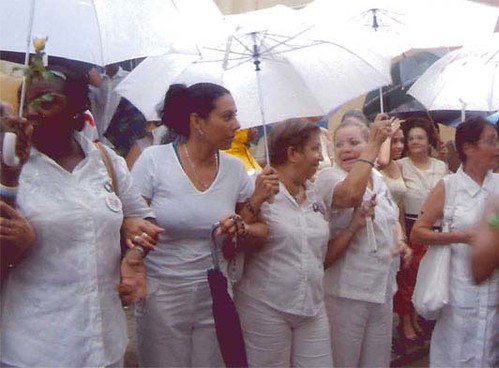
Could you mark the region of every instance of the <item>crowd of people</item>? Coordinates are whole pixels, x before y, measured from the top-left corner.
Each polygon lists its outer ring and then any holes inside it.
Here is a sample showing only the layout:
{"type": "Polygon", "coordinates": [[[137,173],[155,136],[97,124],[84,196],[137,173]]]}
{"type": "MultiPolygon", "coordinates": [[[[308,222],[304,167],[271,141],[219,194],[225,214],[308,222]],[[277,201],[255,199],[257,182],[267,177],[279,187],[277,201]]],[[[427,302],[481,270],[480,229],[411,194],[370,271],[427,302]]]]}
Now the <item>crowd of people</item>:
{"type": "MultiPolygon", "coordinates": [[[[236,103],[227,88],[211,83],[170,85],[159,111],[161,122],[152,123],[149,135],[134,150],[127,161],[113,150],[82,135],[88,103],[88,80],[69,67],[51,66],[51,78],[32,79],[28,91],[24,119],[5,111],[1,129],[15,131],[18,137],[16,151],[21,163],[13,168],[2,160],[0,233],[2,268],[1,311],[1,366],[122,366],[128,338],[122,304],[135,303],[139,365],[146,367],[224,366],[216,331],[207,272],[212,267],[211,236],[226,237],[233,253],[245,255],[242,275],[231,275],[232,257],[220,249],[221,268],[238,311],[249,367],[357,367],[390,365],[394,312],[399,315],[398,333],[407,344],[417,343],[427,331],[411,302],[419,263],[429,246],[451,246],[450,300],[439,316],[431,337],[430,366],[494,367],[499,365],[499,173],[498,127],[482,118],[471,118],[456,129],[455,146],[462,164],[454,174],[438,157],[439,139],[434,124],[422,118],[400,120],[381,113],[371,122],[358,111],[346,113],[333,134],[334,164],[323,167],[322,128],[304,118],[290,119],[276,124],[268,136],[269,163],[263,169],[251,156],[246,147],[251,131],[240,131],[236,103]],[[167,139],[155,139],[152,132],[160,124],[167,132],[167,139]],[[443,231],[441,218],[451,219],[448,227],[443,231]]],[[[97,123],[113,124],[107,112],[97,123]]]]}

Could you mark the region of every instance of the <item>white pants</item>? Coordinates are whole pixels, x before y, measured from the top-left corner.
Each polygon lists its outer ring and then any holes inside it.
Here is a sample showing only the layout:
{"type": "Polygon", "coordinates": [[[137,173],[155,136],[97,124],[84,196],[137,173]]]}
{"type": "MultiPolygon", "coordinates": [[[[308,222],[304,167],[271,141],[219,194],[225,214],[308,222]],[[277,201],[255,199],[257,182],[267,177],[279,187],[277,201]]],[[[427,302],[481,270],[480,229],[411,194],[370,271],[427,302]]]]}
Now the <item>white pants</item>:
{"type": "Polygon", "coordinates": [[[316,316],[308,317],[289,314],[277,310],[260,301],[251,297],[239,291],[236,295],[236,304],[241,321],[246,347],[249,367],[331,367],[332,363],[328,323],[324,306],[316,316]]]}
{"type": "Polygon", "coordinates": [[[477,297],[476,306],[460,307],[448,304],[442,309],[432,334],[430,352],[430,367],[499,367],[499,308],[493,305],[487,306],[479,302],[477,297]]]}
{"type": "Polygon", "coordinates": [[[326,308],[330,323],[333,360],[335,367],[389,367],[391,355],[392,329],[393,322],[392,305],[391,298],[383,304],[373,303],[326,295],[325,300],[326,308]]]}
{"type": "Polygon", "coordinates": [[[223,367],[224,365],[220,352],[215,330],[212,312],[212,300],[208,283],[204,281],[193,282],[175,279],[165,279],[160,282],[156,279],[148,278],[148,295],[146,301],[137,304],[135,311],[137,330],[138,357],[140,367],[223,367]]]}

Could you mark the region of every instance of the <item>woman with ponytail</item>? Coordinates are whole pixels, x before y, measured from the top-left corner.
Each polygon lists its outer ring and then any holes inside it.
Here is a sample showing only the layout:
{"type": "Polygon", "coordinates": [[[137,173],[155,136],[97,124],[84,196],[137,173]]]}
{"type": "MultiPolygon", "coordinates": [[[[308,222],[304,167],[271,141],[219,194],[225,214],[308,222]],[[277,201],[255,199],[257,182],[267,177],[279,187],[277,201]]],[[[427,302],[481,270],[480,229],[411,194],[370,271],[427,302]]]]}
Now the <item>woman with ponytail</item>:
{"type": "Polygon", "coordinates": [[[146,300],[138,305],[136,310],[139,362],[141,366],[183,367],[198,366],[224,366],[217,341],[212,312],[212,300],[207,279],[207,270],[213,267],[210,249],[212,227],[215,223],[220,222],[219,235],[226,234],[247,242],[254,238],[264,238],[267,234],[267,227],[259,218],[260,205],[273,194],[278,186],[277,176],[269,169],[257,178],[254,186],[239,159],[220,151],[229,148],[240,125],[234,100],[228,90],[221,86],[210,83],[198,83],[189,87],[178,84],[170,86],[166,94],[161,114],[163,122],[176,136],[170,144],[147,147],[133,166],[132,175],[142,195],[150,204],[156,215],[159,225],[167,230],[161,235],[156,250],[150,254],[146,262],[148,277],[148,294],[146,300]]]}

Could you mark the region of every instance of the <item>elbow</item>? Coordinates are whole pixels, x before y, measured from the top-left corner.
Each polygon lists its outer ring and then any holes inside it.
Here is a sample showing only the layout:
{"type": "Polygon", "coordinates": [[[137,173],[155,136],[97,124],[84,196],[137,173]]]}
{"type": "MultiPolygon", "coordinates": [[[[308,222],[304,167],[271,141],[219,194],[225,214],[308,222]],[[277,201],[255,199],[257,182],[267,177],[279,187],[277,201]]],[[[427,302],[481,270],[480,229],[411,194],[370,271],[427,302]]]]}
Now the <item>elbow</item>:
{"type": "Polygon", "coordinates": [[[377,168],[381,170],[386,168],[389,165],[390,161],[389,159],[380,158],[378,157],[377,161],[376,159],[376,164],[377,168]]]}
{"type": "Polygon", "coordinates": [[[424,240],[421,233],[421,229],[415,224],[412,229],[409,238],[411,243],[423,243],[424,241],[424,240]]]}

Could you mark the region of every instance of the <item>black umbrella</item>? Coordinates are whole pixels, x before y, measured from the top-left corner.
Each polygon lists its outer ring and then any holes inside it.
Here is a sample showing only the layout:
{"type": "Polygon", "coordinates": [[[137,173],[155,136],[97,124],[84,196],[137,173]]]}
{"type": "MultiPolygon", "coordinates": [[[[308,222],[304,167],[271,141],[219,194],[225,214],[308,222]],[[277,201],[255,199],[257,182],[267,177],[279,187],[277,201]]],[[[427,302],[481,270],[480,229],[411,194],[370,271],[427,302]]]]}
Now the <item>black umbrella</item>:
{"type": "MultiPolygon", "coordinates": [[[[406,94],[407,91],[421,74],[431,65],[443,55],[447,51],[435,51],[420,51],[411,55],[405,56],[392,63],[391,69],[392,81],[391,85],[383,87],[381,91],[383,100],[384,111],[400,117],[404,117],[403,113],[413,116],[415,112],[419,116],[429,118],[435,118],[435,120],[440,120],[440,116],[429,116],[426,108],[411,96],[406,94]]],[[[380,91],[377,89],[368,93],[365,100],[363,108],[363,112],[369,119],[373,120],[376,114],[380,112],[380,91]]]]}
{"type": "Polygon", "coordinates": [[[210,287],[212,298],[212,308],[215,324],[217,338],[222,356],[226,367],[248,367],[244,340],[239,317],[234,303],[227,290],[227,279],[220,270],[218,252],[219,247],[215,233],[220,225],[218,223],[213,226],[211,234],[212,241],[211,252],[214,267],[208,270],[208,282],[210,287]]]}

